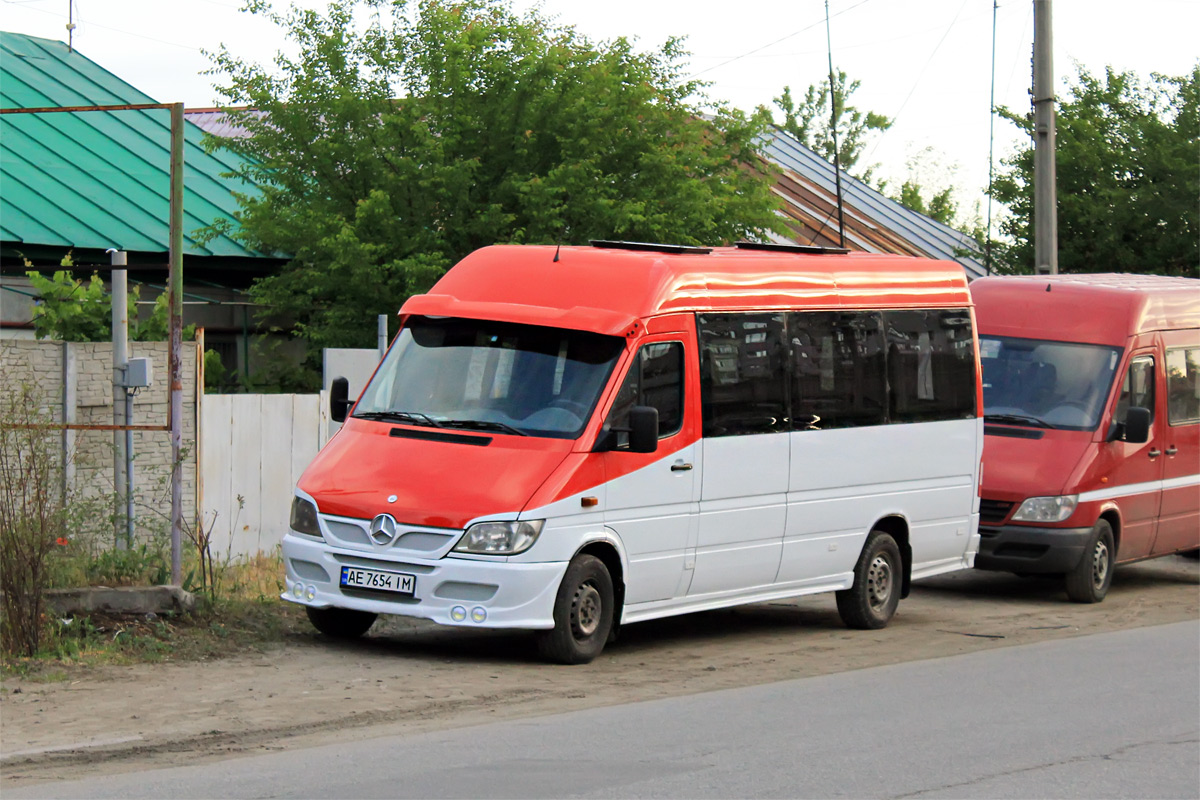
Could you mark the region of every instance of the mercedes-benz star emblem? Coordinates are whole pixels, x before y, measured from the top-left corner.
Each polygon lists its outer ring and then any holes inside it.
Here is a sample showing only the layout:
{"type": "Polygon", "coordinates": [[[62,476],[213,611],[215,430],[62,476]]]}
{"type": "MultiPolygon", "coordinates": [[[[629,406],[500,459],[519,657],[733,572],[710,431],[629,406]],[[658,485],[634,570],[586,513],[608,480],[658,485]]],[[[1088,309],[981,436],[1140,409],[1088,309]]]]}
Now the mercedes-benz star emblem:
{"type": "Polygon", "coordinates": [[[396,538],[396,520],[390,515],[385,513],[377,516],[372,520],[369,530],[369,536],[377,545],[388,545],[396,538]]]}

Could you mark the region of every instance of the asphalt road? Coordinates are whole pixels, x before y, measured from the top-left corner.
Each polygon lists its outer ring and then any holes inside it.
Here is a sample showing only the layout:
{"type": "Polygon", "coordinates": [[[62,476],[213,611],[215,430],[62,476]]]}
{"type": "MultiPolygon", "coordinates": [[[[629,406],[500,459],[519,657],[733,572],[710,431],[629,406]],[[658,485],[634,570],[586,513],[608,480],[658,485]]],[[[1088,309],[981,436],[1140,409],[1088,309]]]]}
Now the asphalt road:
{"type": "Polygon", "coordinates": [[[713,797],[1015,797],[1200,798],[1200,622],[1185,622],[975,653],[777,683],[426,734],[380,738],[213,763],[7,790],[5,799],[44,797],[143,798],[374,797],[713,797]]]}

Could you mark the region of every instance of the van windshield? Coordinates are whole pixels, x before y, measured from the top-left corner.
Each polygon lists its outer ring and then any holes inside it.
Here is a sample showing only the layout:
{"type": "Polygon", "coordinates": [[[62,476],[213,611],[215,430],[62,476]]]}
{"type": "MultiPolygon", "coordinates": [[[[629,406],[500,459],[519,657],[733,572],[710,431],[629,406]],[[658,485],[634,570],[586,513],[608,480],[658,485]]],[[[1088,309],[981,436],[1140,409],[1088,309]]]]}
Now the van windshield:
{"type": "Polygon", "coordinates": [[[1035,427],[1075,430],[1094,430],[1099,423],[1121,354],[1120,348],[1104,346],[982,335],[979,337],[986,421],[1035,427]]]}
{"type": "Polygon", "coordinates": [[[356,417],[408,424],[556,438],[575,438],[581,434],[623,348],[624,339],[581,331],[472,319],[411,317],[399,335],[353,411],[356,417]]]}

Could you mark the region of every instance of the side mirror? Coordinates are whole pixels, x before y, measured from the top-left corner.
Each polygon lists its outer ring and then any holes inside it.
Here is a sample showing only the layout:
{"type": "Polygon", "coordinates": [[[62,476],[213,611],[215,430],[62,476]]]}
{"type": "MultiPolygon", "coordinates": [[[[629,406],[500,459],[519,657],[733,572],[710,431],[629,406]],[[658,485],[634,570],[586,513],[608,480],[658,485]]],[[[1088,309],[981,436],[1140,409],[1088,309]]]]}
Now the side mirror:
{"type": "Polygon", "coordinates": [[[657,450],[658,432],[658,410],[648,406],[634,406],[630,411],[630,424],[629,447],[630,452],[641,453],[652,453],[657,450]]]}
{"type": "Polygon", "coordinates": [[[1127,410],[1123,426],[1123,440],[1132,444],[1141,444],[1148,441],[1151,421],[1151,410],[1139,407],[1132,407],[1127,410]]]}
{"type": "Polygon", "coordinates": [[[330,407],[330,417],[333,421],[343,423],[355,401],[349,400],[349,380],[341,376],[332,380],[329,399],[330,407]]]}

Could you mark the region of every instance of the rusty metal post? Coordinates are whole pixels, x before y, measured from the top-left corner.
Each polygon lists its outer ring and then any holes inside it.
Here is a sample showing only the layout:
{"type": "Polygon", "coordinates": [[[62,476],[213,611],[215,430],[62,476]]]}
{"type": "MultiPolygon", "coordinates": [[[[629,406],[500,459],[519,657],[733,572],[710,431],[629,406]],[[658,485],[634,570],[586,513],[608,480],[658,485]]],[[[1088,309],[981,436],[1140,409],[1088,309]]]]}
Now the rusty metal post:
{"type": "Polygon", "coordinates": [[[181,584],[182,496],[182,352],[182,273],[184,160],[183,143],[183,103],[175,103],[170,106],[171,134],[170,163],[169,265],[168,281],[170,314],[169,323],[170,348],[169,357],[169,420],[172,464],[171,483],[171,582],[176,585],[181,584]]]}

